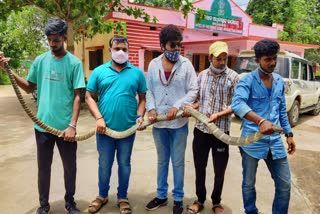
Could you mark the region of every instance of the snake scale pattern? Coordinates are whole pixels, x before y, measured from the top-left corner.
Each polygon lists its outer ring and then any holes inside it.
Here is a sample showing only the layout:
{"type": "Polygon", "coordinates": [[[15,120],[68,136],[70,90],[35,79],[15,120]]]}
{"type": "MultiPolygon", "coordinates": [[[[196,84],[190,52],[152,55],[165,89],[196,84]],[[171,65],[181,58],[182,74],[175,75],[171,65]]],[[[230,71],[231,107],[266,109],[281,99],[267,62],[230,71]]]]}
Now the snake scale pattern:
{"type": "MultiPolygon", "coordinates": [[[[190,107],[189,107],[184,110],[209,128],[211,134],[225,143],[230,145],[234,145],[238,146],[251,144],[259,140],[265,135],[260,132],[257,132],[251,135],[243,137],[233,137],[226,134],[222,131],[213,123],[208,123],[209,118],[190,107]]],[[[46,131],[54,135],[59,136],[63,132],[54,128],[50,127],[37,118],[27,105],[15,80],[11,70],[8,64],[6,64],[5,68],[8,74],[14,90],[19,101],[21,105],[27,114],[33,122],[46,131]]],[[[122,132],[119,132],[106,128],[105,134],[111,137],[118,139],[124,138],[131,135],[137,131],[138,125],[135,125],[130,128],[122,132]]],[[[95,135],[95,129],[92,129],[85,134],[76,136],[76,141],[82,141],[87,139],[95,135]]],[[[166,115],[157,115],[157,121],[162,121],[166,120],[166,115]]],[[[278,126],[274,125],[273,130],[278,133],[282,133],[282,128],[278,126]]],[[[176,116],[178,118],[182,117],[184,111],[179,110],[176,116]]],[[[141,125],[145,127],[152,125],[148,120],[141,125]]]]}

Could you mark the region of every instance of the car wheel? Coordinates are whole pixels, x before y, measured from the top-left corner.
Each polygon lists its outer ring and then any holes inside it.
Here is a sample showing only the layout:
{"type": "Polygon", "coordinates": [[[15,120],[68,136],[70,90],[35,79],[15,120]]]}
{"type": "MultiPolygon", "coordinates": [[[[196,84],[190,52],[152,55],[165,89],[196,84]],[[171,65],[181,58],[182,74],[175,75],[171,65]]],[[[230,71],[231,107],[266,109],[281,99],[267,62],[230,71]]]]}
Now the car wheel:
{"type": "Polygon", "coordinates": [[[289,112],[288,111],[288,116],[291,127],[294,127],[297,123],[299,119],[299,101],[295,100],[289,112]]]}
{"type": "Polygon", "coordinates": [[[311,114],[315,116],[318,115],[319,115],[320,111],[320,98],[319,98],[317,103],[314,109],[314,110],[311,111],[311,114]]]}

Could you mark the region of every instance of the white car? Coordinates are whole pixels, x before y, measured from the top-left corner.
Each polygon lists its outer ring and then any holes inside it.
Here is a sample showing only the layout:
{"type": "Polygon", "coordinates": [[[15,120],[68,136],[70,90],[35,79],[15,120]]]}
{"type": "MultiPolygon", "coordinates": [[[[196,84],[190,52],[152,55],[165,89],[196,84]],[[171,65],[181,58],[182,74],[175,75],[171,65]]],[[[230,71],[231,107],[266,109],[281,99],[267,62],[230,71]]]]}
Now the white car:
{"type": "MultiPolygon", "coordinates": [[[[313,115],[318,115],[320,111],[320,82],[316,81],[314,73],[312,67],[312,63],[305,59],[304,59],[297,55],[286,51],[280,51],[278,55],[277,64],[275,72],[279,74],[284,78],[285,84],[286,110],[287,109],[288,116],[291,126],[294,127],[297,123],[299,119],[299,114],[309,112],[313,115]]],[[[254,51],[249,50],[240,52],[234,68],[233,68],[240,76],[240,78],[247,73],[257,68],[257,63],[255,62],[255,58],[254,51]]]]}

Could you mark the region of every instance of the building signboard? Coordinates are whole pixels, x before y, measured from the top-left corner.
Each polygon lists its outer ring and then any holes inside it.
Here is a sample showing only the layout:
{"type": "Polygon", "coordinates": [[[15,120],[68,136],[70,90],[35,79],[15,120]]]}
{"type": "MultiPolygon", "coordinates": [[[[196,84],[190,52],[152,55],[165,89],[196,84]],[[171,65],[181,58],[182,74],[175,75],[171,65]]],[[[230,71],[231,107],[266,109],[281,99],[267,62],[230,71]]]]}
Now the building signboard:
{"type": "Polygon", "coordinates": [[[220,32],[236,34],[242,34],[243,32],[243,25],[242,18],[240,17],[232,16],[232,13],[231,6],[228,0],[214,0],[211,6],[211,10],[210,11],[206,11],[207,13],[206,17],[198,23],[195,23],[195,29],[210,31],[215,32],[220,32]]]}

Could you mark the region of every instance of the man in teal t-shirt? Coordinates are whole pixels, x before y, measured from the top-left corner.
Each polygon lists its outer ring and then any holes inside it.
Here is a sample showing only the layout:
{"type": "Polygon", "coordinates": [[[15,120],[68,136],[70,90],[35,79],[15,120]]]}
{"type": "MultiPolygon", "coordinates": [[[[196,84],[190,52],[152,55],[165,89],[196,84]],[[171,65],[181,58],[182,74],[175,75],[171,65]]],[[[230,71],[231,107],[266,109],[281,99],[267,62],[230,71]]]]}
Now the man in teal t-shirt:
{"type": "Polygon", "coordinates": [[[140,124],[143,122],[143,115],[145,111],[145,103],[146,83],[144,75],[142,71],[128,62],[128,42],[126,38],[122,37],[113,37],[109,43],[112,56],[112,61],[106,63],[94,69],[89,79],[86,95],[86,102],[92,114],[96,119],[97,147],[99,154],[99,196],[90,204],[88,212],[93,213],[97,212],[102,206],[108,202],[109,186],[111,174],[111,170],[113,163],[116,150],[117,152],[119,183],[117,196],[120,209],[120,213],[131,213],[131,209],[127,197],[131,167],[130,163],[133,144],[135,138],[135,134],[122,139],[114,139],[104,134],[107,127],[117,131],[123,131],[131,127],[137,123],[140,124]],[[138,103],[136,98],[138,93],[138,103]],[[96,101],[98,96],[98,104],[96,101]]]}
{"type": "MultiPolygon", "coordinates": [[[[66,210],[71,214],[81,214],[77,208],[74,200],[76,177],[76,160],[77,142],[75,142],[76,126],[79,114],[81,101],[80,96],[81,88],[85,87],[82,65],[80,60],[70,53],[65,50],[64,43],[66,40],[67,28],[67,24],[63,19],[50,19],[45,29],[45,33],[51,50],[37,57],[32,66],[26,81],[13,72],[16,81],[19,86],[28,93],[30,93],[37,89],[37,95],[38,108],[37,117],[46,124],[51,127],[61,130],[62,132],[61,136],[56,136],[46,132],[34,124],[37,147],[38,173],[38,186],[40,206],[37,211],[37,214],[48,214],[50,209],[49,200],[51,167],[54,147],[56,143],[63,163],[65,186],[66,192],[64,197],[66,210]]],[[[3,57],[3,53],[0,53],[0,66],[4,67],[5,58],[3,57]]]]}

